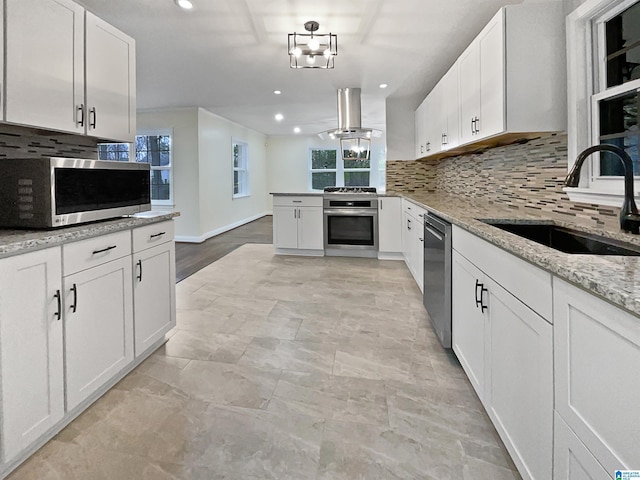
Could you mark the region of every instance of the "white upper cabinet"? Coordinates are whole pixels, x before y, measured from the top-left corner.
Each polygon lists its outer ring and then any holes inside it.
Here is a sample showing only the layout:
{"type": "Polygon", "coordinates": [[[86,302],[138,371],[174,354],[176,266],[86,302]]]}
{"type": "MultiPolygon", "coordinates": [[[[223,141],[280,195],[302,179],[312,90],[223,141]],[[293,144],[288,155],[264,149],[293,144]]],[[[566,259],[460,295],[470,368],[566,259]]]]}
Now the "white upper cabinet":
{"type": "Polygon", "coordinates": [[[457,60],[457,91],[453,91],[447,76],[456,74],[448,72],[427,97],[441,97],[442,100],[428,100],[438,110],[426,113],[440,118],[446,113],[446,128],[441,132],[445,141],[443,147],[421,154],[419,158],[442,153],[443,150],[453,150],[452,154],[463,153],[465,146],[481,142],[486,145],[504,143],[538,135],[542,132],[566,130],[566,67],[562,4],[548,2],[543,4],[511,5],[501,8],[457,60]],[[457,96],[457,108],[448,106],[457,96]],[[453,116],[459,112],[457,123],[453,116]],[[456,145],[455,132],[459,140],[456,145]]]}
{"type": "Polygon", "coordinates": [[[6,122],[83,134],[85,129],[82,123],[84,96],[84,8],[69,0],[6,0],[6,122]]]}
{"type": "Polygon", "coordinates": [[[6,88],[5,97],[6,111],[4,120],[10,123],[51,130],[87,135],[111,141],[133,141],[135,134],[135,111],[136,105],[135,86],[135,41],[70,0],[6,0],[6,34],[5,55],[6,88]]]}
{"type": "Polygon", "coordinates": [[[134,40],[89,12],[86,12],[86,60],[87,104],[87,133],[92,136],[106,139],[122,141],[133,141],[135,136],[136,103],[135,92],[136,85],[135,72],[135,44],[134,40]]]}

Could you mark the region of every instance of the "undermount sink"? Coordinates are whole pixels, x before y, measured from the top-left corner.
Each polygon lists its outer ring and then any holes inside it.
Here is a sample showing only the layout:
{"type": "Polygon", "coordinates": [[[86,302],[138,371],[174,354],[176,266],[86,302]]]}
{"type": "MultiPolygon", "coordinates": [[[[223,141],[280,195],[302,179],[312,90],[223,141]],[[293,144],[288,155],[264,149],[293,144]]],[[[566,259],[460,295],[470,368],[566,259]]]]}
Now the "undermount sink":
{"type": "Polygon", "coordinates": [[[571,254],[613,255],[628,256],[640,256],[640,246],[581,231],[559,226],[551,223],[517,223],[506,220],[481,220],[482,222],[500,229],[566,253],[571,254]]]}

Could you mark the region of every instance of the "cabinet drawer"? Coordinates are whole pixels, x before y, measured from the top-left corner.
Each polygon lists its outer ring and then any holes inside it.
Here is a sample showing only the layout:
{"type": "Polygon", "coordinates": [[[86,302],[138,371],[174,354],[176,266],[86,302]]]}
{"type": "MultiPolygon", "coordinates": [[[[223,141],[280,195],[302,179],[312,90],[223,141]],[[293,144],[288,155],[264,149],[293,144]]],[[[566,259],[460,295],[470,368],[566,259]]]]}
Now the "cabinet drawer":
{"type": "Polygon", "coordinates": [[[408,215],[412,217],[422,224],[424,216],[427,214],[427,210],[409,201],[404,200],[403,205],[403,211],[408,215]]]}
{"type": "Polygon", "coordinates": [[[312,196],[293,196],[277,195],[273,197],[273,206],[295,206],[299,207],[306,206],[323,206],[323,199],[322,195],[312,196]]]}
{"type": "Polygon", "coordinates": [[[108,262],[131,254],[131,234],[129,229],[123,231],[100,236],[68,244],[63,246],[63,275],[66,276],[76,272],[103,264],[108,262]]]}
{"type": "Polygon", "coordinates": [[[552,322],[552,285],[551,274],[532,264],[513,255],[469,232],[454,225],[452,235],[453,248],[473,263],[491,278],[550,323],[552,322]]]}
{"type": "Polygon", "coordinates": [[[151,247],[157,245],[174,240],[174,221],[168,221],[157,223],[134,229],[132,234],[133,244],[133,251],[138,252],[151,247]]]}

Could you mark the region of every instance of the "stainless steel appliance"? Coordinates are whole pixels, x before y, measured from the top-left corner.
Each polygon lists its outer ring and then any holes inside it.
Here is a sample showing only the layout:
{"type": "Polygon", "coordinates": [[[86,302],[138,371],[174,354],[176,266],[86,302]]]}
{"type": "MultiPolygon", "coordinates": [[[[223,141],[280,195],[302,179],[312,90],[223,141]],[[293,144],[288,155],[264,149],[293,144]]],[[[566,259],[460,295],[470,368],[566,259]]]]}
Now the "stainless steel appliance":
{"type": "Polygon", "coordinates": [[[378,245],[378,201],[375,187],[325,187],[323,201],[324,209],[324,241],[325,255],[346,256],[377,257],[378,245]]]}
{"type": "Polygon", "coordinates": [[[452,280],[451,267],[451,224],[433,214],[429,213],[424,216],[424,286],[423,303],[429,315],[432,326],[442,345],[446,348],[451,348],[451,325],[452,320],[451,291],[452,280]]]}
{"type": "Polygon", "coordinates": [[[0,159],[0,226],[26,228],[53,228],[133,214],[151,209],[150,192],[150,165],[146,163],[136,163],[51,157],[24,159],[0,159]]]}

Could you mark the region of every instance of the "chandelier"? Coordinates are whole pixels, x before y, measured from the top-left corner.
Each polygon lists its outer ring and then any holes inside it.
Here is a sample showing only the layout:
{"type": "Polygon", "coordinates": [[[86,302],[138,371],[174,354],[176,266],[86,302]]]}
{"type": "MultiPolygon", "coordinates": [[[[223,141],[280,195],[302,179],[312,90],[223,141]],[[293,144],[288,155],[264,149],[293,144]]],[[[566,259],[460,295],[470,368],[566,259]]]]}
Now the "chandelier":
{"type": "Polygon", "coordinates": [[[299,33],[288,34],[288,51],[290,58],[290,68],[313,68],[334,69],[334,58],[337,54],[337,35],[333,34],[316,34],[319,27],[318,22],[312,21],[308,21],[304,25],[306,31],[311,32],[307,34],[297,34],[299,33]]]}

